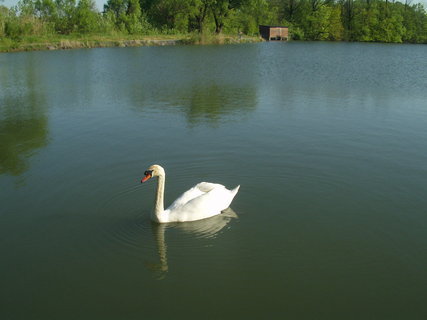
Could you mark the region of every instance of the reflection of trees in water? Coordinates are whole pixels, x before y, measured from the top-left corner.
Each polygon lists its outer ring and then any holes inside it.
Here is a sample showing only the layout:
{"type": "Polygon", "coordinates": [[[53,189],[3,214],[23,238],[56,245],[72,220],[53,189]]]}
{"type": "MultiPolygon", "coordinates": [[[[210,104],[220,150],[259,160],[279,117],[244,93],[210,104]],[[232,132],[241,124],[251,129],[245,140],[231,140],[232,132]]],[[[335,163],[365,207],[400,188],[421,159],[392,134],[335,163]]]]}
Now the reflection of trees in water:
{"type": "Polygon", "coordinates": [[[28,158],[32,156],[35,150],[46,146],[48,134],[48,122],[47,117],[43,109],[44,101],[44,96],[40,94],[35,87],[36,83],[36,78],[32,64],[30,63],[25,75],[19,73],[14,76],[18,78],[25,77],[23,92],[18,90],[18,88],[6,89],[0,96],[0,174],[20,175],[28,169],[28,158]]]}
{"type": "Polygon", "coordinates": [[[146,84],[146,85],[129,88],[130,93],[126,96],[133,98],[132,104],[141,110],[147,108],[154,108],[158,111],[159,107],[164,109],[159,111],[183,113],[189,124],[193,125],[201,123],[214,125],[232,118],[244,115],[255,110],[257,102],[256,88],[249,86],[239,86],[214,84],[208,85],[198,85],[172,88],[167,86],[161,88],[146,84]]]}
{"type": "Polygon", "coordinates": [[[189,123],[194,124],[199,122],[216,123],[224,120],[231,115],[240,115],[254,110],[256,105],[256,91],[252,88],[244,88],[224,86],[213,85],[209,87],[194,87],[188,99],[183,101],[183,106],[189,123]]]}
{"type": "Polygon", "coordinates": [[[0,174],[7,173],[14,175],[19,175],[26,171],[28,167],[28,159],[34,152],[34,150],[45,146],[47,141],[47,118],[38,114],[18,114],[14,111],[12,116],[8,115],[7,109],[5,119],[0,119],[0,149],[1,153],[0,160],[0,174]]]}

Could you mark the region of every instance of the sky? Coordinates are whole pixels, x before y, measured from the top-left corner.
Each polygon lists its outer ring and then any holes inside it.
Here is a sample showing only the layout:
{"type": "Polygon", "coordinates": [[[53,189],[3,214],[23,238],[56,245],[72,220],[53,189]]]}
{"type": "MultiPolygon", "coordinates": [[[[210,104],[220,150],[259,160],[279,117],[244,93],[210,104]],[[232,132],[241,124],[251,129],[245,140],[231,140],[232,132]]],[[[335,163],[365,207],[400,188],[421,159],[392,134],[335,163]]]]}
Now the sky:
{"type": "MultiPolygon", "coordinates": [[[[4,5],[7,7],[11,7],[17,4],[19,0],[0,0],[0,4],[4,5]]],[[[102,11],[103,7],[107,0],[95,0],[96,5],[98,9],[98,10],[102,11]]],[[[425,9],[426,7],[427,9],[427,0],[412,0],[411,3],[412,4],[418,3],[419,2],[423,4],[425,9]]],[[[398,0],[403,3],[406,0],[398,0]]]]}

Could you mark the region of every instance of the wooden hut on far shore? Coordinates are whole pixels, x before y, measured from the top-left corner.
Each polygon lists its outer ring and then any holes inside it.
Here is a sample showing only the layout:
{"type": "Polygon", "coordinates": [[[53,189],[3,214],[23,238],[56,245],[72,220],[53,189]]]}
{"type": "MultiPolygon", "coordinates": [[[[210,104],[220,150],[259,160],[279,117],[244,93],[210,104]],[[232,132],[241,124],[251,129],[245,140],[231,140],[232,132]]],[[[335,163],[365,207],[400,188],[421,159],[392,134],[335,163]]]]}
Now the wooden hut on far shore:
{"type": "Polygon", "coordinates": [[[289,36],[289,34],[288,27],[284,26],[275,26],[259,25],[259,30],[261,37],[268,41],[272,40],[287,41],[289,36]]]}

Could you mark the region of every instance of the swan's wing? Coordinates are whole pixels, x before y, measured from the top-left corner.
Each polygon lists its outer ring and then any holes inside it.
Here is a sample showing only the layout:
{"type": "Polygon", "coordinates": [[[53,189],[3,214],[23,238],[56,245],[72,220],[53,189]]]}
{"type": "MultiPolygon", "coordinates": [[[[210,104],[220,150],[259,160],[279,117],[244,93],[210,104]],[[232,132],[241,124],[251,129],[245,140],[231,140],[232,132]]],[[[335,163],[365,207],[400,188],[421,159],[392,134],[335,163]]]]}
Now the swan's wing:
{"type": "Polygon", "coordinates": [[[205,193],[207,193],[214,189],[216,189],[221,188],[226,189],[225,186],[224,186],[220,184],[210,183],[206,182],[202,182],[198,184],[194,187],[205,193]]]}
{"type": "Polygon", "coordinates": [[[200,190],[195,187],[193,187],[185,192],[174,201],[168,208],[170,210],[177,210],[175,209],[181,207],[193,199],[203,194],[200,190]]]}
{"type": "Polygon", "coordinates": [[[171,205],[169,213],[172,221],[192,221],[207,218],[218,214],[223,210],[229,207],[230,204],[238,190],[238,188],[231,191],[226,189],[224,186],[210,183],[201,183],[194,187],[200,191],[205,190],[210,190],[194,198],[181,206],[172,208],[171,205]]]}
{"type": "Polygon", "coordinates": [[[190,201],[214,189],[215,188],[221,188],[221,187],[225,189],[225,187],[219,184],[209,183],[205,182],[201,182],[185,192],[174,201],[167,209],[174,210],[177,208],[181,207],[188,203],[190,201]]]}

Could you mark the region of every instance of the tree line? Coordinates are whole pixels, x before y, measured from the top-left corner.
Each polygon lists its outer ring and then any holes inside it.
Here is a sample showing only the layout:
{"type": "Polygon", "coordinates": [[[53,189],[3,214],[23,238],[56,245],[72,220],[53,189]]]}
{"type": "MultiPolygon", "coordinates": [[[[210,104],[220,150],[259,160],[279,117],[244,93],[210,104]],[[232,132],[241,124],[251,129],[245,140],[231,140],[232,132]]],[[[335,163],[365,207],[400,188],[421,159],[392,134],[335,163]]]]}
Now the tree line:
{"type": "Polygon", "coordinates": [[[258,28],[260,24],[289,26],[292,38],[298,40],[308,40],[355,41],[427,43],[427,15],[423,5],[406,0],[404,3],[390,0],[108,0],[101,12],[97,9],[93,0],[21,0],[18,4],[10,9],[0,5],[0,38],[7,38],[17,41],[25,36],[46,37],[53,35],[84,34],[115,34],[132,35],[206,33],[217,33],[258,35],[258,28]]]}

